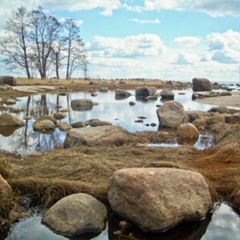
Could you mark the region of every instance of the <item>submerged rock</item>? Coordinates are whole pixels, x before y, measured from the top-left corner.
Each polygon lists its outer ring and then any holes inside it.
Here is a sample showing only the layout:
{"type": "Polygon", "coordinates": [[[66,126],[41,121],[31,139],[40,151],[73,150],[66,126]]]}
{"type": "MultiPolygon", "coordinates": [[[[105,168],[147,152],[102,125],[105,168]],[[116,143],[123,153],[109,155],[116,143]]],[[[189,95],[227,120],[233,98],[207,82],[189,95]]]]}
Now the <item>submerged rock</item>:
{"type": "Polygon", "coordinates": [[[83,111],[92,110],[94,104],[91,99],[76,99],[71,101],[71,106],[72,110],[77,111],[83,111]]]}
{"type": "Polygon", "coordinates": [[[23,121],[15,117],[10,114],[6,113],[4,113],[0,115],[0,127],[11,126],[23,126],[26,124],[23,121]]]}
{"type": "Polygon", "coordinates": [[[107,214],[106,206],[95,198],[90,195],[82,193],[73,194],[64,198],[59,201],[48,210],[41,221],[48,226],[58,233],[67,236],[73,236],[82,234],[87,233],[99,233],[104,230],[105,226],[105,222],[107,214]]]}
{"type": "Polygon", "coordinates": [[[114,212],[123,217],[129,219],[134,223],[147,231],[158,232],[171,228],[182,222],[200,220],[204,218],[213,207],[213,203],[210,195],[209,188],[203,176],[199,173],[186,170],[169,168],[131,168],[125,169],[117,170],[110,179],[108,195],[108,199],[114,212]]]}

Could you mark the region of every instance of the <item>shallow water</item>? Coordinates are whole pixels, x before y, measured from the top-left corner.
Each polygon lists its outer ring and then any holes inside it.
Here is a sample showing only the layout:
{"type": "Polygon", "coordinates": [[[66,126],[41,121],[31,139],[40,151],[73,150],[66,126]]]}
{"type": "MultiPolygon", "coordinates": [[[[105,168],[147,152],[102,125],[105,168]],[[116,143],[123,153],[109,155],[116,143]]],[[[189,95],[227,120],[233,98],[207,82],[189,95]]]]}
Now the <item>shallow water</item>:
{"type": "MultiPolygon", "coordinates": [[[[70,93],[65,96],[60,96],[56,94],[36,95],[28,97],[19,98],[19,101],[11,108],[18,109],[24,110],[18,113],[10,113],[22,120],[27,115],[31,115],[34,117],[30,120],[24,120],[26,122],[26,126],[12,130],[13,134],[9,133],[6,134],[6,129],[0,129],[0,149],[8,152],[12,152],[17,154],[24,155],[30,154],[34,152],[41,152],[52,149],[57,145],[62,145],[65,139],[66,133],[56,129],[53,134],[44,134],[33,131],[32,125],[37,118],[45,113],[52,114],[60,110],[55,106],[61,106],[65,109],[69,109],[69,111],[66,118],[58,121],[59,123],[63,122],[67,122],[71,124],[80,121],[84,122],[91,119],[99,119],[103,121],[108,121],[115,125],[122,127],[130,132],[143,131],[157,131],[159,127],[156,109],[163,104],[160,99],[145,101],[134,97],[135,91],[130,91],[133,95],[128,98],[120,100],[115,100],[115,92],[111,91],[105,93],[99,92],[96,97],[92,97],[90,93],[70,93]],[[91,109],[93,110],[85,111],[72,111],[70,104],[72,100],[82,98],[87,98],[99,104],[91,109]],[[135,106],[130,106],[129,102],[134,102],[135,106]],[[135,122],[142,119],[142,122],[135,122]]],[[[173,91],[175,94],[175,100],[181,103],[185,110],[201,110],[206,111],[213,107],[213,105],[202,104],[192,101],[192,89],[187,89],[189,90],[173,91]]]]}
{"type": "MultiPolygon", "coordinates": [[[[142,234],[142,237],[137,229],[132,229],[128,232],[125,233],[128,238],[131,231],[131,239],[135,238],[140,240],[142,239],[167,240],[171,239],[182,240],[188,239],[201,240],[240,240],[240,218],[227,204],[223,203],[217,206],[212,214],[202,221],[190,223],[183,224],[168,231],[163,233],[157,234],[142,234]],[[179,232],[179,226],[181,230],[179,232]]],[[[4,238],[0,238],[2,240],[40,240],[44,239],[51,240],[59,240],[70,239],[63,236],[56,234],[47,227],[41,223],[42,215],[36,215],[28,219],[24,219],[14,225],[8,235],[4,238]]],[[[116,223],[118,223],[118,219],[113,219],[102,233],[97,236],[93,238],[86,238],[84,239],[105,240],[117,240],[118,236],[113,233],[115,231],[119,228],[116,223]]],[[[79,240],[84,238],[76,237],[75,240],[79,240]]]]}

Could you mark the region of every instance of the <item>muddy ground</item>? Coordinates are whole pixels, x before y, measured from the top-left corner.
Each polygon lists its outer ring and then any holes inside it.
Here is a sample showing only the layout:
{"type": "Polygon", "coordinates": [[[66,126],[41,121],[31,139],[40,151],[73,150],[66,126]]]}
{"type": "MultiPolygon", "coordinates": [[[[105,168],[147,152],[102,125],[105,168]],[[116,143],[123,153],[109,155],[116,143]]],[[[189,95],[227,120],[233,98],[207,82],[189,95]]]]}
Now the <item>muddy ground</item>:
{"type": "MultiPolygon", "coordinates": [[[[126,145],[111,147],[106,146],[102,147],[86,147],[66,149],[60,148],[40,154],[36,154],[24,157],[0,152],[0,173],[6,179],[13,189],[15,194],[12,200],[11,208],[16,212],[18,207],[17,202],[22,198],[26,197],[31,197],[36,204],[42,204],[49,206],[61,198],[72,193],[83,192],[91,194],[101,200],[107,203],[107,193],[108,181],[114,171],[118,169],[131,167],[170,167],[187,169],[199,172],[205,177],[210,187],[211,194],[214,201],[228,201],[239,214],[240,210],[240,124],[234,124],[215,123],[211,128],[204,130],[214,135],[216,141],[216,145],[206,150],[196,150],[192,144],[186,144],[176,148],[160,147],[147,147],[144,143],[151,142],[160,142],[176,140],[176,130],[163,129],[158,132],[151,132],[133,133],[133,141],[126,145]]],[[[98,91],[101,86],[107,86],[113,90],[117,88],[128,89],[133,89],[139,86],[148,85],[155,86],[159,89],[170,88],[168,89],[179,88],[189,86],[189,83],[183,86],[179,83],[160,81],[147,82],[143,81],[129,81],[124,84],[114,81],[99,81],[94,85],[89,85],[89,81],[71,80],[30,80],[18,79],[17,85],[26,85],[31,81],[31,85],[47,85],[56,86],[56,90],[51,91],[61,92],[65,86],[71,91],[98,91]]],[[[28,92],[13,91],[10,86],[9,88],[0,88],[0,98],[5,99],[11,96],[17,97],[31,94],[28,92]]],[[[214,102],[217,104],[217,97],[214,102]]]]}

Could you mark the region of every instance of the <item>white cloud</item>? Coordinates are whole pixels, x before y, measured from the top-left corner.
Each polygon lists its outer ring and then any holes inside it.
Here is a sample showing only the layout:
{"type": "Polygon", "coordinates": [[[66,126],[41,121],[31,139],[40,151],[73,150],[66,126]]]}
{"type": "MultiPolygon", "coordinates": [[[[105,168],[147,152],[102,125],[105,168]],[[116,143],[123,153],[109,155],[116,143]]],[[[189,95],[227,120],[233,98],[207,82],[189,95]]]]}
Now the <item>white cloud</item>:
{"type": "Polygon", "coordinates": [[[212,60],[216,61],[220,63],[236,63],[240,61],[239,56],[240,49],[239,42],[240,38],[240,34],[231,30],[226,31],[228,32],[222,33],[213,33],[208,36],[207,37],[208,44],[209,50],[212,56],[212,60]]]}
{"type": "Polygon", "coordinates": [[[218,16],[233,15],[238,16],[240,15],[239,6],[239,0],[206,0],[202,1],[196,0],[189,0],[185,1],[181,0],[169,0],[165,1],[161,0],[144,0],[144,4],[142,5],[131,5],[126,3],[122,6],[128,10],[140,12],[144,11],[162,10],[167,9],[181,11],[193,10],[197,11],[201,11],[206,13],[212,16],[218,16]]]}
{"type": "Polygon", "coordinates": [[[186,52],[180,52],[182,53],[178,53],[174,58],[176,59],[174,59],[173,64],[184,65],[188,65],[193,64],[199,61],[199,57],[195,54],[189,54],[186,52]]]}
{"type": "Polygon", "coordinates": [[[146,20],[135,18],[131,19],[128,20],[130,21],[142,24],[159,24],[160,22],[161,21],[157,18],[156,18],[153,20],[146,20]]]}
{"type": "Polygon", "coordinates": [[[140,34],[142,35],[130,36],[123,38],[97,37],[94,38],[93,42],[86,45],[90,54],[95,56],[108,57],[119,57],[130,58],[146,56],[158,56],[162,54],[166,47],[159,36],[152,34],[140,34]]]}
{"type": "Polygon", "coordinates": [[[178,44],[179,45],[189,47],[194,47],[201,43],[201,38],[199,37],[185,36],[183,37],[179,37],[174,39],[174,42],[178,44]]]}
{"type": "Polygon", "coordinates": [[[0,17],[5,17],[10,15],[11,11],[15,11],[18,7],[24,6],[28,9],[38,8],[36,7],[41,6],[44,8],[52,9],[53,11],[58,10],[66,10],[74,12],[74,11],[85,10],[92,10],[97,8],[102,9],[101,14],[106,16],[112,15],[113,10],[118,9],[121,7],[121,0],[86,0],[82,1],[70,0],[67,1],[63,0],[28,0],[27,3],[23,0],[13,0],[9,1],[7,0],[4,0],[0,1],[0,9],[4,9],[4,11],[0,11],[0,17]]]}

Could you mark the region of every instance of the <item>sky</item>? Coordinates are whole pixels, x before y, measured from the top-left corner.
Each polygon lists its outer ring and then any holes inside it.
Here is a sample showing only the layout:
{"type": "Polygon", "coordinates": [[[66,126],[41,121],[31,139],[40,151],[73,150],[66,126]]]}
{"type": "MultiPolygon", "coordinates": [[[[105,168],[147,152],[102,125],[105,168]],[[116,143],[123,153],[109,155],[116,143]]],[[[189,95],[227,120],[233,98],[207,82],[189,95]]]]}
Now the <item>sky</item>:
{"type": "MultiPolygon", "coordinates": [[[[58,19],[65,18],[71,18],[76,19],[80,27],[80,35],[85,45],[88,55],[88,77],[106,79],[128,79],[135,78],[190,81],[195,77],[204,77],[213,82],[240,82],[240,0],[121,0],[27,0],[0,0],[0,26],[2,30],[6,20],[11,15],[11,11],[16,11],[18,7],[23,6],[30,10],[42,6],[44,10],[54,14],[58,19]]],[[[75,73],[74,77],[84,77],[83,71],[75,73]]],[[[10,75],[17,74],[5,72],[3,64],[0,68],[2,73],[10,75]]]]}

